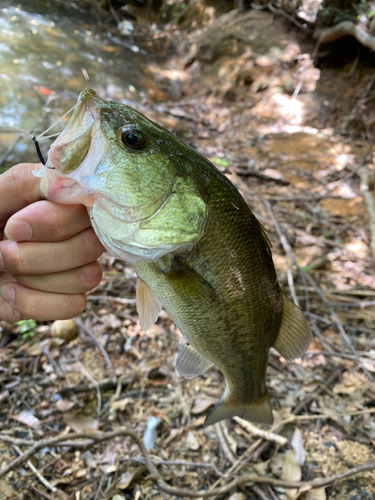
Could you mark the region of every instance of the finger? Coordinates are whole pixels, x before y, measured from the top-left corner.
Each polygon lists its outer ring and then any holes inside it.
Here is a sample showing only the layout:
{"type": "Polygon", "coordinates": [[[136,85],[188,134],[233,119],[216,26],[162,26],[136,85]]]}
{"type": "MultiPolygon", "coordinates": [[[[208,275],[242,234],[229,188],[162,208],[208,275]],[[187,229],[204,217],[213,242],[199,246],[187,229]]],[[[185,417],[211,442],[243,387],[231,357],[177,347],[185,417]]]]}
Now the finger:
{"type": "Polygon", "coordinates": [[[83,266],[97,259],[103,253],[104,249],[91,227],[67,240],[62,242],[43,242],[39,243],[25,242],[20,243],[6,240],[0,242],[0,250],[4,263],[4,269],[9,273],[13,275],[30,275],[47,274],[65,271],[83,266]]]}
{"type": "Polygon", "coordinates": [[[65,240],[91,226],[89,217],[86,208],[82,205],[61,205],[48,201],[41,201],[32,204],[13,215],[8,221],[5,228],[5,234],[8,239],[15,241],[60,241],[65,240]]]}
{"type": "MultiPolygon", "coordinates": [[[[0,320],[14,323],[22,319],[22,315],[0,297],[0,320]]],[[[14,283],[14,279],[11,275],[4,273],[0,273],[0,289],[4,285],[13,281],[14,283]]]]}
{"type": "Polygon", "coordinates": [[[34,176],[32,173],[42,166],[41,164],[35,164],[25,163],[14,166],[0,176],[0,227],[4,227],[7,220],[13,214],[34,202],[40,200],[40,178],[34,176]]]}
{"type": "Polygon", "coordinates": [[[20,275],[14,275],[14,277],[18,283],[25,287],[51,293],[64,293],[71,294],[84,293],[89,291],[96,287],[100,282],[102,277],[102,270],[97,260],[82,267],[64,272],[51,274],[34,276],[30,275],[26,276],[20,275]]]}
{"type": "Polygon", "coordinates": [[[37,321],[46,321],[60,319],[68,319],[78,315],[85,309],[87,301],[86,294],[54,294],[26,288],[17,283],[13,282],[7,284],[0,288],[0,296],[10,305],[24,317],[31,318],[37,321]]]}

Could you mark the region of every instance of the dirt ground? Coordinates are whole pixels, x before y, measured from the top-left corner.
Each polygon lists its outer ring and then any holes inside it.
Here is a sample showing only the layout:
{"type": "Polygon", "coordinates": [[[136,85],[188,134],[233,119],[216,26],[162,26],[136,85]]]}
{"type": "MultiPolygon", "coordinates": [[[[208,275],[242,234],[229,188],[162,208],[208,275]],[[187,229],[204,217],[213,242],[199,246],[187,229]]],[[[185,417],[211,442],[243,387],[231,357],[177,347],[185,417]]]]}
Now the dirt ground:
{"type": "MultiPolygon", "coordinates": [[[[375,385],[375,283],[370,201],[374,164],[373,58],[362,51],[356,60],[334,57],[337,46],[320,47],[281,17],[265,11],[251,11],[238,17],[235,11],[221,16],[204,29],[174,34],[181,49],[163,75],[179,93],[177,99],[151,105],[148,115],[206,156],[236,185],[266,230],[273,245],[274,260],[282,286],[300,302],[315,338],[304,358],[290,363],[271,350],[267,381],[274,407],[276,442],[266,426],[250,426],[238,419],[203,429],[204,418],[223,392],[223,377],[214,367],[196,379],[186,380],[175,374],[175,363],[179,334],[165,310],[148,332],[141,331],[135,306],[135,274],[129,266],[105,254],[101,259],[105,275],[100,285],[89,295],[89,303],[77,326],[73,323],[7,325],[0,322],[0,500],[33,499],[142,499],[186,498],[190,492],[207,491],[248,474],[266,476],[269,482],[246,481],[212,497],[218,500],[325,500],[369,500],[375,497],[375,385]],[[130,429],[148,444],[149,455],[166,483],[180,490],[169,493],[148,472],[138,444],[125,433],[130,429]],[[368,463],[368,469],[311,489],[315,478],[327,478],[368,463]],[[292,489],[277,481],[304,482],[304,487],[292,489]],[[36,450],[20,462],[11,463],[33,446],[36,450]],[[77,432],[85,434],[78,440],[71,436],[77,432]]],[[[351,46],[346,39],[341,47],[351,46]]]]}

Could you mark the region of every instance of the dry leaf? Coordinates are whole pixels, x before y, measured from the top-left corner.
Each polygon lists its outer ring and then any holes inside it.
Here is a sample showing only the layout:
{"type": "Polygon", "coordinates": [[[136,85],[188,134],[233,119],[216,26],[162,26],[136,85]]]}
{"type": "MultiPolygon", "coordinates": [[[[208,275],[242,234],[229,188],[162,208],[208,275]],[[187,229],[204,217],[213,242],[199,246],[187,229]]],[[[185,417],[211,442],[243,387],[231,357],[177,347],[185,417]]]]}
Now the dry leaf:
{"type": "Polygon", "coordinates": [[[244,493],[238,492],[240,493],[235,493],[231,495],[228,499],[229,500],[246,500],[246,495],[245,497],[244,493]]]}
{"type": "Polygon", "coordinates": [[[267,470],[268,471],[270,463],[270,459],[269,460],[262,462],[258,463],[254,463],[250,466],[261,476],[267,475],[266,474],[267,470]]]}
{"type": "Polygon", "coordinates": [[[306,452],[304,448],[303,439],[302,434],[299,428],[295,428],[291,443],[291,446],[294,450],[297,463],[301,466],[303,466],[306,458],[306,452]]]}
{"type": "Polygon", "coordinates": [[[306,500],[326,500],[327,497],[326,494],[325,488],[318,488],[314,489],[309,490],[306,495],[306,500]]]}
{"type": "Polygon", "coordinates": [[[192,431],[189,431],[187,434],[186,439],[186,443],[187,447],[191,450],[196,451],[200,448],[200,445],[195,435],[192,431]]]}
{"type": "Polygon", "coordinates": [[[280,478],[285,458],[285,453],[279,453],[273,457],[272,458],[269,465],[273,476],[279,478],[280,478]]]}
{"type": "Polygon", "coordinates": [[[132,402],[133,401],[129,398],[125,398],[117,401],[114,401],[110,403],[110,407],[115,410],[118,410],[123,411],[130,402],[132,402]]]}
{"type": "Polygon", "coordinates": [[[153,416],[151,416],[150,418],[149,416],[147,423],[147,427],[144,434],[143,439],[144,444],[147,450],[150,451],[153,447],[158,436],[156,429],[157,425],[161,422],[161,419],[153,416]]]}
{"type": "Polygon", "coordinates": [[[193,406],[191,410],[191,414],[196,415],[200,414],[204,412],[210,407],[216,404],[217,400],[213,398],[207,397],[198,397],[195,401],[193,406]]]}
{"type": "Polygon", "coordinates": [[[146,470],[145,466],[141,466],[134,468],[130,468],[123,474],[121,476],[120,482],[118,483],[117,488],[122,489],[126,489],[130,486],[132,482],[139,478],[146,470]]]}
{"type": "MultiPolygon", "coordinates": [[[[290,450],[286,452],[281,475],[281,479],[288,481],[300,481],[302,476],[302,472],[301,468],[296,459],[294,450],[290,450]]],[[[289,498],[294,498],[298,490],[290,488],[291,489],[286,489],[286,493],[289,498]]]]}
{"type": "Polygon", "coordinates": [[[71,410],[75,404],[74,402],[68,400],[60,399],[55,404],[57,410],[63,413],[67,412],[71,410]]]}
{"type": "Polygon", "coordinates": [[[39,426],[40,422],[40,420],[34,416],[31,412],[20,412],[19,414],[15,415],[12,416],[13,419],[24,424],[29,427],[35,427],[39,426]]]}
{"type": "Polygon", "coordinates": [[[169,436],[165,439],[163,443],[163,447],[165,447],[169,445],[173,440],[181,434],[183,429],[171,429],[170,432],[169,436]]]}
{"type": "Polygon", "coordinates": [[[87,415],[70,413],[64,416],[64,420],[68,426],[77,432],[94,432],[98,430],[99,425],[99,421],[87,415]]]}
{"type": "Polygon", "coordinates": [[[28,354],[32,356],[37,356],[42,354],[44,350],[46,350],[50,352],[55,350],[56,351],[63,342],[61,339],[55,338],[49,338],[39,342],[37,342],[30,347],[27,351],[28,354]]]}
{"type": "Polygon", "coordinates": [[[366,376],[356,371],[348,372],[348,371],[343,374],[343,380],[339,383],[334,386],[333,391],[336,394],[349,394],[360,388],[364,388],[367,387],[367,380],[366,376]]]}

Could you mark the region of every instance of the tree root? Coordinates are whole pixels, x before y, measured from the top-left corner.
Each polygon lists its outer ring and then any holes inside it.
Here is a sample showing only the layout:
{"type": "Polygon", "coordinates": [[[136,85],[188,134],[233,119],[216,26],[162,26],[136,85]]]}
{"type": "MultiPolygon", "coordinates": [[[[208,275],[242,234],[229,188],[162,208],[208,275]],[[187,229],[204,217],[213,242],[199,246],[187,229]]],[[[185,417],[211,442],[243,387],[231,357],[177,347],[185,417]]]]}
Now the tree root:
{"type": "Polygon", "coordinates": [[[361,44],[375,52],[375,37],[370,35],[365,31],[350,21],[344,21],[332,27],[321,29],[316,30],[314,34],[314,38],[318,39],[320,43],[328,43],[349,35],[353,36],[361,44]]]}

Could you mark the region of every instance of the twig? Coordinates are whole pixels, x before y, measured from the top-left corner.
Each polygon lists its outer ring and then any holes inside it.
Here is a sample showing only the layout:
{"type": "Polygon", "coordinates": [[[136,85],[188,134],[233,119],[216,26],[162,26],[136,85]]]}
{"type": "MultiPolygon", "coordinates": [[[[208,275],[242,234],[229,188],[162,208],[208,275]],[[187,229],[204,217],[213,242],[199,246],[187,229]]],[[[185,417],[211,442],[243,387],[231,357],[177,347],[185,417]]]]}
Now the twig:
{"type": "MultiPolygon", "coordinates": [[[[342,473],[325,478],[317,478],[311,481],[301,482],[286,481],[264,476],[259,476],[255,474],[245,474],[234,479],[226,485],[209,491],[205,490],[195,492],[182,488],[178,488],[171,486],[163,480],[143,443],[142,439],[133,431],[127,428],[122,428],[115,431],[95,434],[86,432],[61,435],[39,441],[32,446],[24,453],[11,462],[10,464],[0,471],[0,478],[5,476],[12,470],[29,459],[35,453],[42,448],[60,444],[67,440],[85,439],[89,439],[98,443],[112,439],[116,437],[123,436],[131,437],[137,444],[144,458],[151,479],[156,482],[161,490],[172,495],[192,498],[207,497],[225,494],[233,488],[238,486],[252,484],[266,484],[286,488],[302,488],[307,489],[327,486],[337,481],[363,472],[370,471],[375,469],[375,461],[367,462],[355,468],[349,469],[342,473]]],[[[9,442],[9,436],[0,436],[0,440],[9,442]]]]}
{"type": "Polygon", "coordinates": [[[66,378],[65,375],[62,370],[58,364],[52,357],[48,349],[43,349],[43,351],[42,351],[48,362],[53,368],[58,378],[66,378]]]}
{"type": "Polygon", "coordinates": [[[321,299],[328,308],[335,323],[341,334],[343,339],[355,357],[358,363],[361,367],[363,371],[371,382],[374,383],[374,379],[370,373],[363,364],[359,356],[337,315],[330,303],[325,296],[320,288],[306,271],[298,265],[294,252],[283,232],[275,216],[270,203],[268,200],[263,198],[263,201],[273,222],[281,244],[285,252],[288,256],[292,264],[296,266],[299,272],[304,275],[307,280],[313,287],[321,299]]]}
{"type": "Polygon", "coordinates": [[[254,484],[251,486],[251,490],[257,495],[260,500],[270,500],[270,498],[258,485],[254,484]]]}
{"type": "Polygon", "coordinates": [[[95,343],[98,347],[105,360],[111,375],[114,379],[116,377],[114,369],[109,357],[104,347],[99,340],[95,335],[79,318],[75,318],[74,320],[78,327],[86,333],[95,343]]]}
{"type": "MultiPolygon", "coordinates": [[[[33,464],[30,460],[27,460],[27,465],[31,471],[35,474],[41,483],[48,489],[54,493],[58,492],[57,491],[57,488],[50,484],[48,481],[41,473],[33,464]]],[[[20,456],[21,455],[23,454],[17,445],[14,445],[14,447],[20,456]]]]}
{"type": "Polygon", "coordinates": [[[303,25],[300,23],[293,17],[283,10],[279,8],[275,8],[270,1],[267,6],[270,11],[276,13],[280,14],[285,17],[289,20],[299,28],[303,30],[305,30],[307,26],[306,24],[304,25],[303,25]]]}
{"type": "Polygon", "coordinates": [[[253,424],[239,417],[232,417],[236,422],[248,432],[254,436],[261,437],[269,441],[274,442],[282,446],[288,443],[288,439],[284,437],[270,431],[266,431],[257,427],[253,424]]]}
{"type": "Polygon", "coordinates": [[[374,172],[369,169],[367,165],[363,165],[356,172],[360,178],[360,192],[367,206],[367,210],[369,215],[370,229],[370,247],[373,255],[375,258],[375,203],[373,195],[371,192],[371,183],[374,182],[374,172]]]}
{"type": "Polygon", "coordinates": [[[82,363],[79,358],[78,354],[75,349],[74,351],[76,359],[76,360],[79,364],[81,368],[81,370],[83,374],[94,386],[96,391],[97,397],[97,417],[100,421],[100,417],[102,401],[101,392],[99,384],[95,379],[88,371],[82,363]]]}
{"type": "MultiPolygon", "coordinates": [[[[373,72],[369,79],[363,94],[361,98],[355,105],[349,114],[344,120],[341,126],[341,129],[345,132],[346,128],[350,121],[352,121],[356,114],[363,104],[365,104],[368,100],[373,98],[374,97],[367,98],[367,96],[370,91],[374,81],[375,76],[375,72],[373,72]]],[[[353,174],[356,170],[357,170],[358,166],[354,168],[351,168],[353,174]]]]}
{"type": "MultiPolygon", "coordinates": [[[[59,392],[62,395],[78,394],[84,392],[89,392],[97,389],[97,384],[82,384],[81,385],[71,386],[62,387],[59,392]]],[[[111,379],[109,380],[105,380],[102,382],[98,383],[99,387],[102,391],[106,391],[110,389],[116,388],[118,385],[118,381],[111,379]]],[[[135,379],[133,377],[129,377],[121,381],[121,387],[124,388],[135,379]]]]}
{"type": "Polygon", "coordinates": [[[228,432],[226,428],[224,426],[227,424],[223,421],[216,423],[215,424],[215,428],[217,432],[218,437],[225,456],[231,464],[235,463],[236,462],[236,458],[233,453],[230,447],[227,437],[228,432]]]}
{"type": "Polygon", "coordinates": [[[131,304],[129,305],[136,304],[136,299],[129,299],[116,297],[112,296],[102,295],[88,295],[86,300],[94,301],[98,301],[102,300],[107,302],[110,301],[115,302],[126,305],[131,304]]]}
{"type": "Polygon", "coordinates": [[[58,492],[57,491],[57,488],[50,484],[47,480],[38,470],[32,463],[29,459],[27,462],[27,465],[37,477],[42,484],[48,489],[54,493],[58,492]]]}
{"type": "Polygon", "coordinates": [[[239,165],[235,170],[236,174],[242,177],[253,177],[258,178],[262,180],[268,181],[272,181],[278,184],[280,184],[285,186],[290,185],[290,182],[285,180],[269,176],[255,171],[249,170],[242,170],[240,169],[241,165],[239,165]]]}

